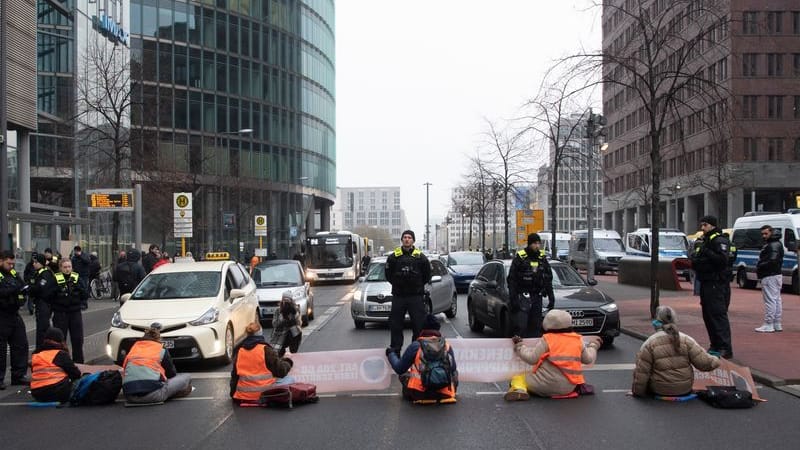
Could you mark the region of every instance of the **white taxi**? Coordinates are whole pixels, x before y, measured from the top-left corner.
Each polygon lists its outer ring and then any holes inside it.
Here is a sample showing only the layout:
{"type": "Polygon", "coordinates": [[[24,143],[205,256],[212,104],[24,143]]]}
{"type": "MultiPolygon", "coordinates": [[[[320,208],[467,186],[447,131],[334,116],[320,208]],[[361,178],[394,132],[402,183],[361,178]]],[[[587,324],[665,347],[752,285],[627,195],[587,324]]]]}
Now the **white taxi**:
{"type": "Polygon", "coordinates": [[[199,360],[216,359],[226,363],[231,360],[235,345],[246,337],[245,329],[248,324],[259,319],[256,285],[242,266],[234,261],[205,261],[190,263],[175,263],[162,265],[146,276],[133,292],[121,297],[122,306],[113,316],[107,340],[106,352],[111,359],[120,364],[135,341],[143,336],[144,330],[154,323],[160,324],[163,344],[174,360],[199,360]]]}

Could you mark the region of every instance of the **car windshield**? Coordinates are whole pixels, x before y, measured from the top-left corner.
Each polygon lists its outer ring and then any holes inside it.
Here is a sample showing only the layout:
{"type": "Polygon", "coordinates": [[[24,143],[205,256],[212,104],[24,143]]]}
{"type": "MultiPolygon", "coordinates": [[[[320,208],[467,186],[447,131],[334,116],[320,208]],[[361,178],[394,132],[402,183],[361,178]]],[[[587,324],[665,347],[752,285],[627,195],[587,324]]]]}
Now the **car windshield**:
{"type": "Polygon", "coordinates": [[[687,242],[685,237],[677,235],[660,235],[660,248],[664,250],[681,250],[685,251],[687,248],[687,242]]]}
{"type": "Polygon", "coordinates": [[[483,254],[476,252],[472,253],[462,253],[454,254],[449,256],[449,265],[481,265],[485,262],[483,254]]]}
{"type": "Polygon", "coordinates": [[[552,283],[554,288],[564,287],[585,286],[584,281],[576,271],[567,265],[560,264],[551,266],[553,277],[552,283]]]}
{"type": "Polygon", "coordinates": [[[604,238],[594,238],[594,246],[595,250],[606,251],[613,251],[624,252],[624,248],[620,239],[604,238]]]}
{"type": "Polygon", "coordinates": [[[138,300],[183,299],[213,297],[217,295],[221,287],[220,279],[221,275],[219,271],[205,271],[201,272],[150,273],[132,294],[131,299],[138,300]]]}
{"type": "Polygon", "coordinates": [[[273,264],[256,266],[253,272],[253,279],[258,287],[285,286],[298,286],[304,284],[302,273],[294,262],[282,264],[273,264]]]}
{"type": "Polygon", "coordinates": [[[370,265],[369,271],[365,279],[367,281],[386,281],[385,270],[385,263],[375,263],[370,265]]]}

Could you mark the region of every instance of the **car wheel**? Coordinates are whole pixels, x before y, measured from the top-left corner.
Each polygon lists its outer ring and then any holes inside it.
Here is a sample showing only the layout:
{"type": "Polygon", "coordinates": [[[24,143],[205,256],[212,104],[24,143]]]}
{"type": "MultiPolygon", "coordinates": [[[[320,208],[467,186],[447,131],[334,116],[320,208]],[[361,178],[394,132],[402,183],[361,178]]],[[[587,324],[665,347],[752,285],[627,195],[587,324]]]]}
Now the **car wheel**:
{"type": "Polygon", "coordinates": [[[482,332],[484,328],[484,324],[477,319],[475,315],[474,308],[471,302],[468,301],[468,321],[470,329],[474,332],[478,333],[482,332]]]}
{"type": "Polygon", "coordinates": [[[308,314],[304,314],[306,315],[302,315],[301,319],[301,323],[303,327],[308,326],[309,322],[309,318],[308,314]]]}
{"type": "Polygon", "coordinates": [[[452,299],[451,301],[450,308],[447,310],[445,312],[446,317],[450,319],[455,318],[457,313],[457,294],[453,293],[452,299]]]}
{"type": "Polygon", "coordinates": [[[424,305],[425,307],[426,316],[427,315],[432,314],[433,309],[431,300],[429,299],[427,300],[426,300],[424,305]]]}
{"type": "Polygon", "coordinates": [[[222,362],[226,365],[232,361],[234,348],[234,331],[232,325],[228,324],[227,329],[226,327],[224,346],[225,344],[225,352],[222,358],[222,362]]]}
{"type": "Polygon", "coordinates": [[[612,347],[615,339],[615,337],[604,337],[603,340],[603,344],[602,342],[601,348],[605,349],[610,348],[612,347]]]}
{"type": "Polygon", "coordinates": [[[513,328],[511,320],[510,315],[507,310],[503,310],[500,316],[499,325],[498,323],[499,328],[497,331],[500,336],[504,338],[508,338],[512,337],[513,333],[513,328]]]}
{"type": "Polygon", "coordinates": [[[365,322],[361,320],[354,320],[354,324],[356,329],[365,329],[365,322]]]}
{"type": "Polygon", "coordinates": [[[756,286],[756,282],[747,279],[746,275],[746,271],[744,268],[740,268],[737,272],[737,284],[740,288],[747,289],[754,289],[756,286]]]}

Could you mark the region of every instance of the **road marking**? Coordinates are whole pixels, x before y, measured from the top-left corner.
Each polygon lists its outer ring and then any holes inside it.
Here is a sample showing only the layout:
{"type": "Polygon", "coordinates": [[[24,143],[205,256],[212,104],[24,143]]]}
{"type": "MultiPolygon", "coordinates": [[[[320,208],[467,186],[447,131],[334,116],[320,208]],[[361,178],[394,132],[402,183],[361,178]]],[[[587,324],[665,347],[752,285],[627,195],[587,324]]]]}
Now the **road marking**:
{"type": "Polygon", "coordinates": [[[189,372],[189,374],[193,380],[195,379],[199,380],[200,379],[225,379],[230,378],[230,372],[189,372]]]}
{"type": "Polygon", "coordinates": [[[603,389],[602,392],[605,393],[626,393],[630,392],[630,389],[603,389]]]}
{"type": "Polygon", "coordinates": [[[334,398],[338,395],[334,394],[319,394],[318,397],[323,398],[334,398]]]}
{"type": "MultiPolygon", "coordinates": [[[[340,298],[339,301],[341,303],[346,303],[347,301],[347,300],[351,299],[354,291],[350,291],[352,292],[349,292],[340,298]]],[[[338,302],[337,304],[339,304],[338,302]]]]}
{"type": "Polygon", "coordinates": [[[479,395],[498,395],[505,394],[505,391],[479,391],[474,394],[481,396],[479,395]]]}
{"type": "Polygon", "coordinates": [[[341,306],[330,306],[319,318],[315,318],[314,325],[310,324],[303,329],[303,336],[307,337],[316,331],[322,328],[341,310],[341,306]]]}
{"type": "Polygon", "coordinates": [[[184,401],[203,400],[215,400],[215,397],[208,396],[206,397],[193,397],[189,396],[191,397],[187,397],[173,398],[168,400],[171,401],[184,401]]]}
{"type": "Polygon", "coordinates": [[[457,340],[458,339],[462,339],[463,337],[458,331],[451,321],[445,315],[444,318],[444,322],[450,325],[456,335],[457,340]]]}

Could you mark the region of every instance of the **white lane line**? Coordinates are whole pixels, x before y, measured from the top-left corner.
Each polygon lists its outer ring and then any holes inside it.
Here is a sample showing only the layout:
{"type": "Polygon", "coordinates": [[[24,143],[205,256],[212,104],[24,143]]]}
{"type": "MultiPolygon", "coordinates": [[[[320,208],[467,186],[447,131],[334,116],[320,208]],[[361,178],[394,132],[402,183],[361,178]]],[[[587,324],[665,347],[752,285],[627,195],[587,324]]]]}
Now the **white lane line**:
{"type": "Polygon", "coordinates": [[[307,327],[303,328],[303,336],[307,337],[316,331],[322,328],[341,310],[341,306],[331,306],[319,317],[315,319],[314,324],[309,324],[307,327]]]}
{"type": "Polygon", "coordinates": [[[170,399],[169,401],[184,401],[203,400],[215,400],[215,397],[208,396],[202,397],[201,396],[195,397],[190,396],[188,397],[183,397],[170,399]]]}
{"type": "Polygon", "coordinates": [[[630,389],[603,389],[602,392],[605,393],[626,393],[630,392],[630,389]]]}
{"type": "Polygon", "coordinates": [[[505,394],[505,391],[479,391],[474,394],[481,396],[479,395],[500,395],[505,394]]]}
{"type": "Polygon", "coordinates": [[[335,394],[318,394],[318,397],[323,398],[334,398],[338,396],[335,394]]]}
{"type": "Polygon", "coordinates": [[[458,331],[451,321],[445,315],[444,318],[444,322],[450,325],[450,326],[456,335],[457,340],[458,339],[462,339],[463,337],[458,331]]]}
{"type": "Polygon", "coordinates": [[[632,370],[635,368],[635,364],[631,363],[622,363],[620,364],[596,364],[592,366],[584,366],[583,369],[585,371],[615,371],[632,370]]]}
{"type": "Polygon", "coordinates": [[[189,372],[189,374],[193,380],[195,379],[199,380],[200,379],[230,379],[230,372],[189,372]]]}
{"type": "MultiPolygon", "coordinates": [[[[350,298],[351,300],[354,291],[350,291],[352,292],[349,292],[340,298],[339,301],[341,303],[346,303],[350,298]]],[[[338,302],[337,304],[339,304],[338,302]]]]}

